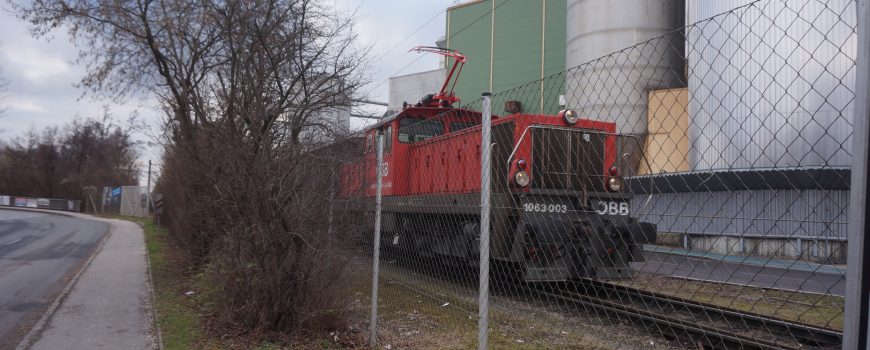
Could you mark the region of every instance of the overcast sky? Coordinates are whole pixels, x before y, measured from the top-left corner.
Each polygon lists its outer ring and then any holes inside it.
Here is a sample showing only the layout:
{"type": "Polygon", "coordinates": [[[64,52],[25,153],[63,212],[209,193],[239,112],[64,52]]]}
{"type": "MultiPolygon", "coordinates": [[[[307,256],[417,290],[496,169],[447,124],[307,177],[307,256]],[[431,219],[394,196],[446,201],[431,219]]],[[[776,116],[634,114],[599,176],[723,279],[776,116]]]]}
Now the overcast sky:
{"type": "MultiPolygon", "coordinates": [[[[49,126],[62,125],[76,116],[95,117],[101,115],[103,106],[108,106],[116,120],[123,121],[136,111],[146,123],[155,127],[159,124],[159,117],[149,100],[130,100],[119,104],[112,101],[96,100],[89,96],[82,97],[82,91],[73,86],[83,77],[84,68],[74,62],[77,50],[63,31],[56,32],[49,38],[35,39],[27,32],[27,26],[8,13],[5,8],[0,11],[0,62],[5,79],[9,82],[5,103],[7,110],[0,117],[0,140],[7,140],[32,128],[39,130],[49,126]]],[[[388,93],[388,77],[428,70],[437,68],[438,56],[407,52],[416,45],[431,45],[445,33],[445,8],[460,1],[448,0],[405,1],[377,0],[324,0],[341,11],[355,13],[358,20],[354,30],[359,36],[361,47],[370,48],[372,83],[365,89],[370,99],[387,102],[388,93]]],[[[152,149],[142,149],[141,161],[145,164],[148,159],[159,160],[159,153],[152,149]]],[[[359,112],[382,113],[385,107],[365,108],[359,112]]],[[[360,128],[366,120],[352,120],[352,127],[360,128]]],[[[140,140],[146,141],[147,135],[139,135],[140,140]]]]}

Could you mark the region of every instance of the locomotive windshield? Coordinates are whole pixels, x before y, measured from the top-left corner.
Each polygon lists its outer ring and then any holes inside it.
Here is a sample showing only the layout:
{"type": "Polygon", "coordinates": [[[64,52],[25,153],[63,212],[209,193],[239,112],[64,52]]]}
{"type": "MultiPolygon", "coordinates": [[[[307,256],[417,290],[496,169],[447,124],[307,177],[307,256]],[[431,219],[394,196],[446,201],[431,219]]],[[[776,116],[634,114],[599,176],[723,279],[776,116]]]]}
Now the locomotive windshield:
{"type": "Polygon", "coordinates": [[[402,118],[399,122],[398,138],[400,142],[419,142],[444,133],[444,127],[442,122],[437,120],[431,120],[412,118],[402,118]]]}

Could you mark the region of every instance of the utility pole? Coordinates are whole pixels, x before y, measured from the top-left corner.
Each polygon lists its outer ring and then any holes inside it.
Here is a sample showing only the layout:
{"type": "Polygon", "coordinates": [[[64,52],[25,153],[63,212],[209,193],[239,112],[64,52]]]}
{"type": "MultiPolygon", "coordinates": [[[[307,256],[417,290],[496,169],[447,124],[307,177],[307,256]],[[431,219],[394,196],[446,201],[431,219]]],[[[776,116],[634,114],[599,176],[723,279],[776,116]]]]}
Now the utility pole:
{"type": "Polygon", "coordinates": [[[148,211],[150,211],[151,205],[152,205],[151,198],[151,171],[152,161],[150,160],[149,159],[148,164],[147,182],[146,195],[146,216],[148,211]]]}

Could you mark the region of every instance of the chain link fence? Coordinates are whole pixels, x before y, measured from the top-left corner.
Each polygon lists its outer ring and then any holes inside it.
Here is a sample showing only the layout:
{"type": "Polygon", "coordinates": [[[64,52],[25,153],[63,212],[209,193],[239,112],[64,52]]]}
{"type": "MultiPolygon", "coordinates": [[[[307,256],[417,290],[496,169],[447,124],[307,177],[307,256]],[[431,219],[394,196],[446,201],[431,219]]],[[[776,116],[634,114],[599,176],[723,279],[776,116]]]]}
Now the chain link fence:
{"type": "Polygon", "coordinates": [[[357,208],[360,225],[379,233],[363,244],[374,250],[359,262],[373,265],[372,344],[390,348],[433,348],[474,346],[534,348],[746,348],[833,349],[842,345],[854,90],[858,39],[855,0],[766,0],[758,1],[688,1],[686,26],[559,73],[455,108],[409,107],[363,132],[364,155],[342,165],[336,203],[357,208]],[[492,123],[482,122],[491,111],[492,123]]]}

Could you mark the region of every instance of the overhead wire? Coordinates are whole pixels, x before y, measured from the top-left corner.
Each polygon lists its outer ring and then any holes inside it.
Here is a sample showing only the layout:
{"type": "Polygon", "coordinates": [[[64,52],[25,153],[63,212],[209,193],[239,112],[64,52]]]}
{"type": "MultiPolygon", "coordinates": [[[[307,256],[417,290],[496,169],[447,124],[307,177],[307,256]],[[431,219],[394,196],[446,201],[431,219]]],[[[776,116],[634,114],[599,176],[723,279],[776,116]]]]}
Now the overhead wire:
{"type": "MultiPolygon", "coordinates": [[[[377,61],[380,61],[399,46],[401,44],[411,38],[415,34],[417,33],[433,21],[440,16],[441,12],[437,13],[415,30],[400,40],[393,46],[378,57],[377,61]]],[[[451,6],[459,2],[461,0],[456,0],[449,6],[451,6]]]]}
{"type": "MultiPolygon", "coordinates": [[[[504,0],[478,17],[470,23],[448,36],[448,40],[463,32],[470,27],[489,15],[498,8],[509,2],[511,0],[504,0]]],[[[420,59],[425,56],[419,55],[415,59],[389,75],[379,83],[370,89],[365,95],[369,94],[389,80],[389,79],[420,60],[420,59]]],[[[405,40],[410,37],[410,35],[395,45],[390,50],[395,48],[405,40]]],[[[418,31],[423,28],[425,24],[416,30],[418,31]]],[[[431,22],[432,18],[428,21],[431,22]]],[[[454,4],[458,2],[457,0],[454,4]]]]}

